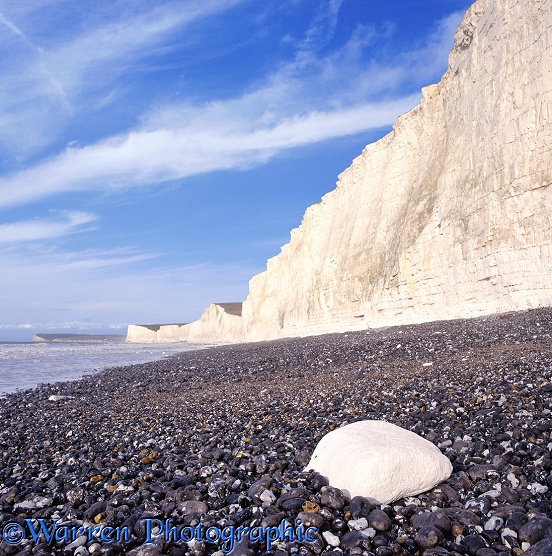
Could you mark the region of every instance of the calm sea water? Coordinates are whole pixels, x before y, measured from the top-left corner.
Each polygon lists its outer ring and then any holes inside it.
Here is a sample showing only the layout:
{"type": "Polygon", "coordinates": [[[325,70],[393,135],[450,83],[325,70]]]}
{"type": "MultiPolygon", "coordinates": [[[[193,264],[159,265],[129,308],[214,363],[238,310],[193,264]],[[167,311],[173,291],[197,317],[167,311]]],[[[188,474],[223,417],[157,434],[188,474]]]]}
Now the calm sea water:
{"type": "Polygon", "coordinates": [[[185,351],[200,347],[183,344],[134,344],[119,342],[103,342],[98,344],[82,342],[58,343],[0,343],[0,395],[24,388],[33,387],[40,383],[49,383],[80,378],[85,374],[111,367],[157,360],[185,351]]]}

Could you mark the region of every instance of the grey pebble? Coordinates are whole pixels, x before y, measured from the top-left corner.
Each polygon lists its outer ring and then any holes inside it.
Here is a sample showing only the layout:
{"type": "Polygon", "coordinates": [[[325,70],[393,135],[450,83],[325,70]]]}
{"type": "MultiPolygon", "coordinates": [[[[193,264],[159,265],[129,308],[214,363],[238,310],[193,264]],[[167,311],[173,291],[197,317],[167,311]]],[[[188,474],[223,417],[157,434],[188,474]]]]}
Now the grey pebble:
{"type": "Polygon", "coordinates": [[[369,525],[376,530],[384,532],[390,530],[392,525],[391,519],[389,517],[384,511],[375,509],[369,514],[368,519],[369,525]]]}
{"type": "Polygon", "coordinates": [[[527,542],[533,545],[545,537],[552,537],[552,520],[545,517],[533,517],[528,521],[519,529],[518,536],[519,540],[523,542],[527,542]]]}
{"type": "Polygon", "coordinates": [[[424,549],[433,548],[440,544],[444,541],[444,536],[440,529],[436,527],[432,526],[424,526],[414,535],[414,540],[420,547],[424,549]]]}

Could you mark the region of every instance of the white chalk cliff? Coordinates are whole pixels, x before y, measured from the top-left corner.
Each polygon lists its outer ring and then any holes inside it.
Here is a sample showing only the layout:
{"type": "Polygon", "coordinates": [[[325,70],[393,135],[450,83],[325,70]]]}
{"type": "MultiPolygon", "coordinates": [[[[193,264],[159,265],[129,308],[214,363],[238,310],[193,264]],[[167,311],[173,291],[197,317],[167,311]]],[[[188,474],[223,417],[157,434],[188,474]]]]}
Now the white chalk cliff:
{"type": "MultiPolygon", "coordinates": [[[[477,0],[468,10],[456,34],[448,69],[439,84],[424,88],[420,104],[397,120],[391,133],[367,147],[339,177],[336,189],[324,196],[321,202],[307,209],[300,227],[291,232],[291,241],[267,263],[267,270],[253,278],[240,315],[227,313],[221,304],[210,306],[199,320],[165,336],[183,341],[224,342],[268,339],[489,314],[552,304],[552,18],[552,0],[477,0]]],[[[161,326],[154,341],[164,338],[161,326]]],[[[131,336],[139,342],[139,330],[131,336]]]]}
{"type": "Polygon", "coordinates": [[[188,324],[138,325],[129,325],[127,335],[127,342],[155,343],[160,342],[185,342],[195,344],[228,343],[243,342],[245,340],[241,315],[242,311],[242,302],[235,303],[216,303],[209,305],[198,320],[188,324]]]}

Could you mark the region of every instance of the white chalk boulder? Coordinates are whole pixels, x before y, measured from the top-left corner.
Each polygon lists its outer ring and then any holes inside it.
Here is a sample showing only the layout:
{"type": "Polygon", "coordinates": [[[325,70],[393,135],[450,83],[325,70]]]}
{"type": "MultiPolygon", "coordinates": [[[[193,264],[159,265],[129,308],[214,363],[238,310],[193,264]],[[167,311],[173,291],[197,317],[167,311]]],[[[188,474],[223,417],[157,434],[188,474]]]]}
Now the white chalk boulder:
{"type": "Polygon", "coordinates": [[[323,437],[318,444],[306,469],[315,471],[328,478],[330,485],[345,491],[351,496],[364,496],[374,503],[380,504],[389,503],[406,496],[413,496],[429,490],[449,477],[452,472],[452,466],[449,460],[435,445],[414,433],[387,422],[375,420],[366,420],[353,423],[332,431],[323,437]]]}

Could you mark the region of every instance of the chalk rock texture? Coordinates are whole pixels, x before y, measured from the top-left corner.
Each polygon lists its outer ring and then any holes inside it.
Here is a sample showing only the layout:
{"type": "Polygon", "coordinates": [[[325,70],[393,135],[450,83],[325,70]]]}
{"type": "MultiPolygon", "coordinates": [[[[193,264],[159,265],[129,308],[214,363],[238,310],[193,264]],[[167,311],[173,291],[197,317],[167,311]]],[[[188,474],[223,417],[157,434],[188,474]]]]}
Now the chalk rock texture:
{"type": "Polygon", "coordinates": [[[425,88],[419,105],[396,121],[392,133],[368,147],[339,178],[337,188],[307,210],[302,223],[278,256],[268,261],[267,271],[252,278],[243,310],[246,337],[259,339],[473,316],[552,304],[552,58],[552,3],[529,0],[478,0],[467,12],[455,36],[455,46],[449,57],[449,68],[439,84],[425,88]]]}
{"type": "MultiPolygon", "coordinates": [[[[152,343],[157,342],[157,333],[162,325],[135,325],[133,324],[128,326],[126,340],[127,342],[146,343],[152,343]]],[[[174,326],[173,324],[168,326],[174,326]]]]}
{"type": "Polygon", "coordinates": [[[187,341],[193,343],[220,343],[243,342],[245,339],[243,333],[242,316],[241,318],[242,307],[242,303],[218,303],[216,304],[211,304],[204,312],[198,321],[195,321],[187,325],[188,330],[184,331],[187,335],[187,341]]]}
{"type": "Polygon", "coordinates": [[[382,504],[391,502],[406,496],[413,496],[429,490],[448,478],[452,472],[452,466],[450,462],[435,445],[414,433],[387,422],[375,420],[367,420],[353,423],[331,431],[320,440],[305,470],[314,470],[328,478],[330,485],[345,491],[351,496],[364,496],[373,503],[382,504]]]}
{"type": "Polygon", "coordinates": [[[241,316],[242,302],[235,303],[214,303],[209,306],[198,320],[191,323],[183,324],[137,325],[129,325],[127,333],[127,341],[139,343],[174,342],[184,342],[196,344],[213,344],[239,342],[244,341],[243,328],[241,316]]]}
{"type": "Polygon", "coordinates": [[[423,89],[420,104],[396,120],[391,133],[367,147],[340,176],[336,188],[306,210],[301,226],[291,232],[291,241],[268,261],[266,271],[250,279],[249,293],[243,304],[242,323],[230,326],[213,311],[214,323],[200,326],[218,336],[218,322],[225,328],[219,333],[230,341],[270,339],[482,315],[552,305],[552,2],[548,0],[479,0],[468,9],[456,33],[447,71],[440,82],[423,89]],[[235,339],[230,330],[238,331],[235,339]]]}

